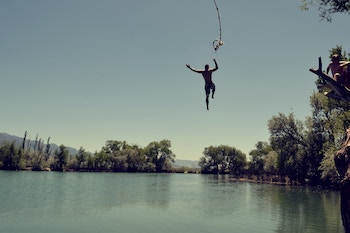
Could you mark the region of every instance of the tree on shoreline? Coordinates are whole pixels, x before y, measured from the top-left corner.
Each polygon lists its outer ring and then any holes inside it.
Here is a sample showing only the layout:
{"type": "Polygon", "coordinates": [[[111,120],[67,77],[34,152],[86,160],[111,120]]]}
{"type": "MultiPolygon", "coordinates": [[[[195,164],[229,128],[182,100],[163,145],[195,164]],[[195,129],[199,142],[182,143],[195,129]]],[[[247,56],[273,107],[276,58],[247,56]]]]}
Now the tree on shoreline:
{"type": "Polygon", "coordinates": [[[302,122],[295,119],[294,114],[290,113],[288,117],[280,112],[278,116],[273,116],[271,120],[268,123],[268,127],[271,135],[270,138],[270,142],[273,150],[277,152],[278,156],[278,170],[280,175],[289,177],[293,181],[303,184],[305,183],[305,174],[306,170],[305,165],[305,150],[308,145],[305,140],[305,135],[304,126],[302,122]]]}
{"type": "Polygon", "coordinates": [[[14,142],[10,143],[6,143],[0,147],[0,164],[3,170],[20,170],[24,167],[24,163],[23,154],[21,149],[15,146],[14,142]]]}
{"type": "Polygon", "coordinates": [[[205,174],[232,174],[238,177],[242,176],[244,173],[244,169],[247,162],[246,159],[246,155],[236,148],[225,145],[218,146],[211,146],[204,149],[203,153],[203,157],[200,158],[199,165],[201,168],[201,172],[205,174]]]}
{"type": "Polygon", "coordinates": [[[169,171],[171,167],[171,163],[175,162],[174,161],[175,155],[170,149],[172,143],[168,140],[163,140],[159,142],[151,142],[144,150],[144,155],[146,156],[146,160],[150,163],[155,165],[155,171],[158,172],[164,172],[169,171]]]}
{"type": "Polygon", "coordinates": [[[63,145],[60,145],[59,150],[56,150],[54,153],[54,162],[52,168],[52,170],[59,171],[64,171],[68,168],[66,166],[67,164],[69,153],[68,149],[63,145]]]}
{"type": "MultiPolygon", "coordinates": [[[[266,162],[266,158],[273,149],[272,149],[271,145],[267,142],[264,142],[260,141],[255,145],[256,147],[257,148],[249,152],[250,157],[250,161],[248,165],[248,171],[249,175],[256,175],[258,180],[266,173],[264,166],[266,162]]],[[[273,171],[271,167],[272,165],[273,167],[272,162],[267,169],[268,171],[273,172],[273,171]]]]}

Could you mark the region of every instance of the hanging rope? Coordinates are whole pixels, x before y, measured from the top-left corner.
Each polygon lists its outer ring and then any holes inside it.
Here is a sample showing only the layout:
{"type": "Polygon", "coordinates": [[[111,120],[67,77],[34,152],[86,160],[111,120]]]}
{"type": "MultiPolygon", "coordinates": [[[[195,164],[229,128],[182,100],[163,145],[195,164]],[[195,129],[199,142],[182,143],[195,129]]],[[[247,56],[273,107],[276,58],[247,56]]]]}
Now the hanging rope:
{"type": "Polygon", "coordinates": [[[213,43],[213,47],[216,52],[224,43],[222,40],[222,35],[221,20],[219,11],[216,0],[214,0],[214,2],[217,12],[219,24],[219,38],[214,40],[213,43]]]}

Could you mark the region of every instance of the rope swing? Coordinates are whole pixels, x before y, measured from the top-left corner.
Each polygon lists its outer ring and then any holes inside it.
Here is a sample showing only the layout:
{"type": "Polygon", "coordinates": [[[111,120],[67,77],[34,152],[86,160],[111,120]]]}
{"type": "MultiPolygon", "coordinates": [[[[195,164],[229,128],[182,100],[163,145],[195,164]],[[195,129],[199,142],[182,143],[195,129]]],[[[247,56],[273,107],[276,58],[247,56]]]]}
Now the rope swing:
{"type": "Polygon", "coordinates": [[[216,53],[216,51],[225,43],[222,40],[222,35],[221,20],[218,5],[217,7],[217,3],[216,0],[214,0],[214,3],[217,11],[219,26],[219,38],[214,40],[213,43],[213,47],[216,53]]]}

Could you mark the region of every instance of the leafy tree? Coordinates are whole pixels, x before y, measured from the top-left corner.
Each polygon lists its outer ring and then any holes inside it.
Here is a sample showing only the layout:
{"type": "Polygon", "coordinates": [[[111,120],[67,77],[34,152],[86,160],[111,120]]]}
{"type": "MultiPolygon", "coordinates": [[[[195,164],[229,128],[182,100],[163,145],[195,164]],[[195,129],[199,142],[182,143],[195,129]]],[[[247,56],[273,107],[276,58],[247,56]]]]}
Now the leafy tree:
{"type": "MultiPolygon", "coordinates": [[[[144,148],[144,154],[146,158],[147,162],[154,164],[157,172],[166,172],[170,171],[171,165],[174,161],[175,155],[170,149],[172,143],[168,140],[163,140],[159,142],[152,142],[144,148]]],[[[147,165],[145,169],[150,169],[152,166],[147,165]]]]}
{"type": "Polygon", "coordinates": [[[205,148],[203,154],[205,156],[200,159],[199,165],[201,168],[202,173],[210,173],[215,174],[220,173],[224,173],[226,169],[225,159],[222,152],[223,152],[223,146],[216,147],[212,146],[205,148]]]}
{"type": "Polygon", "coordinates": [[[272,149],[272,148],[267,142],[263,142],[259,141],[255,146],[256,146],[256,149],[251,151],[249,154],[250,155],[249,170],[250,173],[253,174],[260,176],[261,175],[264,173],[264,159],[272,149]]]}
{"type": "Polygon", "coordinates": [[[86,167],[85,166],[85,164],[87,160],[89,153],[85,151],[86,150],[82,147],[81,146],[76,156],[77,163],[77,167],[78,169],[86,167]]]}
{"type": "Polygon", "coordinates": [[[60,145],[59,150],[56,150],[54,154],[54,159],[53,170],[60,171],[64,171],[66,168],[67,161],[69,154],[68,150],[64,145],[60,145]]]}
{"type": "Polygon", "coordinates": [[[320,18],[328,21],[332,21],[332,15],[336,13],[349,13],[350,11],[350,1],[348,0],[302,0],[303,4],[302,4],[301,8],[305,10],[308,10],[310,6],[313,6],[318,8],[320,18]]]}
{"type": "Polygon", "coordinates": [[[237,177],[241,176],[244,174],[246,163],[247,165],[246,155],[242,152],[233,147],[229,147],[226,149],[228,149],[225,155],[227,156],[226,159],[228,163],[228,169],[230,174],[234,174],[237,177]]]}
{"type": "MultiPolygon", "coordinates": [[[[42,171],[47,165],[47,163],[49,159],[49,155],[46,150],[44,150],[45,144],[44,146],[44,141],[40,138],[39,140],[37,134],[36,139],[34,145],[33,151],[32,152],[29,148],[24,151],[24,153],[26,160],[26,166],[36,171],[42,171]]],[[[48,146],[49,145],[45,146],[48,147],[48,146]]]]}
{"type": "Polygon", "coordinates": [[[106,171],[110,170],[110,158],[106,152],[102,150],[99,152],[95,152],[95,153],[92,160],[93,164],[93,169],[99,171],[106,171]]]}
{"type": "Polygon", "coordinates": [[[91,171],[94,169],[95,159],[95,157],[90,154],[89,154],[87,158],[87,169],[91,171]]]}
{"type": "Polygon", "coordinates": [[[45,145],[44,146],[44,142],[40,137],[40,140],[37,134],[33,147],[31,147],[29,139],[27,142],[27,137],[28,133],[29,132],[25,131],[23,139],[21,148],[22,152],[22,156],[24,160],[25,167],[32,170],[39,171],[44,170],[44,168],[48,166],[48,162],[50,154],[50,150],[47,148],[50,148],[49,139],[48,139],[45,151],[44,149],[45,145]]]}
{"type": "Polygon", "coordinates": [[[127,141],[110,140],[109,139],[106,143],[106,144],[102,149],[105,153],[110,154],[114,153],[118,151],[122,151],[124,149],[128,146],[126,142],[127,141]]]}
{"type": "Polygon", "coordinates": [[[333,153],[330,151],[328,151],[325,155],[323,159],[320,164],[321,176],[322,182],[323,180],[323,185],[330,186],[338,186],[336,185],[340,182],[338,173],[337,172],[335,165],[334,158],[333,154],[334,156],[335,150],[333,153]]]}
{"type": "Polygon", "coordinates": [[[278,169],[278,155],[276,151],[269,151],[267,155],[263,158],[263,162],[264,166],[263,168],[266,174],[269,175],[277,175],[278,169]]]}
{"type": "Polygon", "coordinates": [[[43,153],[35,152],[26,151],[25,154],[25,155],[27,162],[26,166],[32,168],[32,170],[37,171],[42,171],[44,168],[46,164],[46,157],[43,153]]]}
{"type": "Polygon", "coordinates": [[[305,159],[305,151],[308,146],[305,137],[304,126],[302,122],[295,119],[292,113],[287,116],[281,113],[277,116],[273,116],[271,120],[269,120],[268,125],[269,130],[271,135],[270,138],[272,149],[277,152],[279,156],[278,165],[279,171],[282,176],[287,176],[293,181],[299,181],[300,183],[304,183],[306,178],[305,159]]]}
{"type": "Polygon", "coordinates": [[[126,171],[128,166],[127,161],[127,157],[124,152],[125,148],[129,145],[124,141],[112,140],[108,140],[105,145],[102,149],[101,154],[101,158],[104,157],[104,166],[108,169],[110,169],[115,172],[124,172],[126,171]]]}
{"type": "Polygon", "coordinates": [[[115,172],[123,172],[127,171],[128,165],[127,160],[127,156],[125,152],[126,148],[130,147],[129,146],[125,141],[112,140],[108,140],[110,141],[107,141],[105,146],[103,147],[101,153],[105,154],[105,164],[108,165],[108,169],[110,169],[115,172]]]}
{"type": "MultiPolygon", "coordinates": [[[[201,173],[206,174],[210,173],[211,172],[211,168],[209,164],[208,158],[204,155],[203,157],[200,158],[198,164],[201,169],[201,173]]],[[[204,152],[202,153],[204,154],[204,152]]]]}
{"type": "Polygon", "coordinates": [[[306,125],[308,129],[306,139],[309,145],[306,151],[307,174],[307,178],[314,184],[319,184],[321,179],[326,183],[330,182],[325,180],[332,176],[327,175],[328,172],[333,173],[324,165],[329,163],[321,162],[325,159],[328,159],[324,156],[335,151],[335,150],[342,142],[344,127],[342,120],[343,111],[335,107],[339,101],[329,99],[320,93],[314,93],[310,98],[310,103],[312,110],[312,116],[307,118],[306,125]]]}
{"type": "Polygon", "coordinates": [[[108,155],[109,157],[111,167],[112,171],[117,172],[126,172],[128,168],[127,157],[127,156],[125,153],[125,151],[119,151],[108,155]]]}
{"type": "Polygon", "coordinates": [[[146,158],[142,149],[135,145],[128,147],[125,151],[125,153],[127,157],[128,169],[127,167],[128,172],[137,172],[144,171],[144,167],[146,162],[146,158]]]}
{"type": "Polygon", "coordinates": [[[156,165],[153,163],[148,161],[144,164],[142,172],[143,170],[143,172],[147,172],[152,173],[150,172],[154,172],[158,171],[156,169],[156,165]]]}
{"type": "Polygon", "coordinates": [[[221,174],[229,173],[234,174],[238,176],[242,175],[246,162],[246,158],[245,154],[233,147],[222,145],[216,147],[212,146],[205,148],[203,153],[203,157],[200,159],[199,164],[202,173],[221,174]]]}
{"type": "Polygon", "coordinates": [[[66,169],[69,169],[77,171],[81,168],[79,167],[76,155],[69,154],[67,160],[67,162],[65,166],[66,169]]]}
{"type": "Polygon", "coordinates": [[[10,143],[7,143],[3,144],[0,148],[0,154],[1,168],[7,170],[19,170],[24,168],[24,161],[23,157],[22,150],[21,150],[15,146],[14,142],[10,143]]]}

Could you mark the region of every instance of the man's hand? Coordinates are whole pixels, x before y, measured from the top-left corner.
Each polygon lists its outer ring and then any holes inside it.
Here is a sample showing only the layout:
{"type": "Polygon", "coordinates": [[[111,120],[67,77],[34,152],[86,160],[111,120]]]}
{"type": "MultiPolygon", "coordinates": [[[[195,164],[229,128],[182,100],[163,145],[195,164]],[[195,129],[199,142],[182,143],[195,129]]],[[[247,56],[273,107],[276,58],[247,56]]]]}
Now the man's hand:
{"type": "Polygon", "coordinates": [[[213,60],[215,64],[216,68],[217,69],[218,69],[218,65],[215,58],[213,60]]]}

